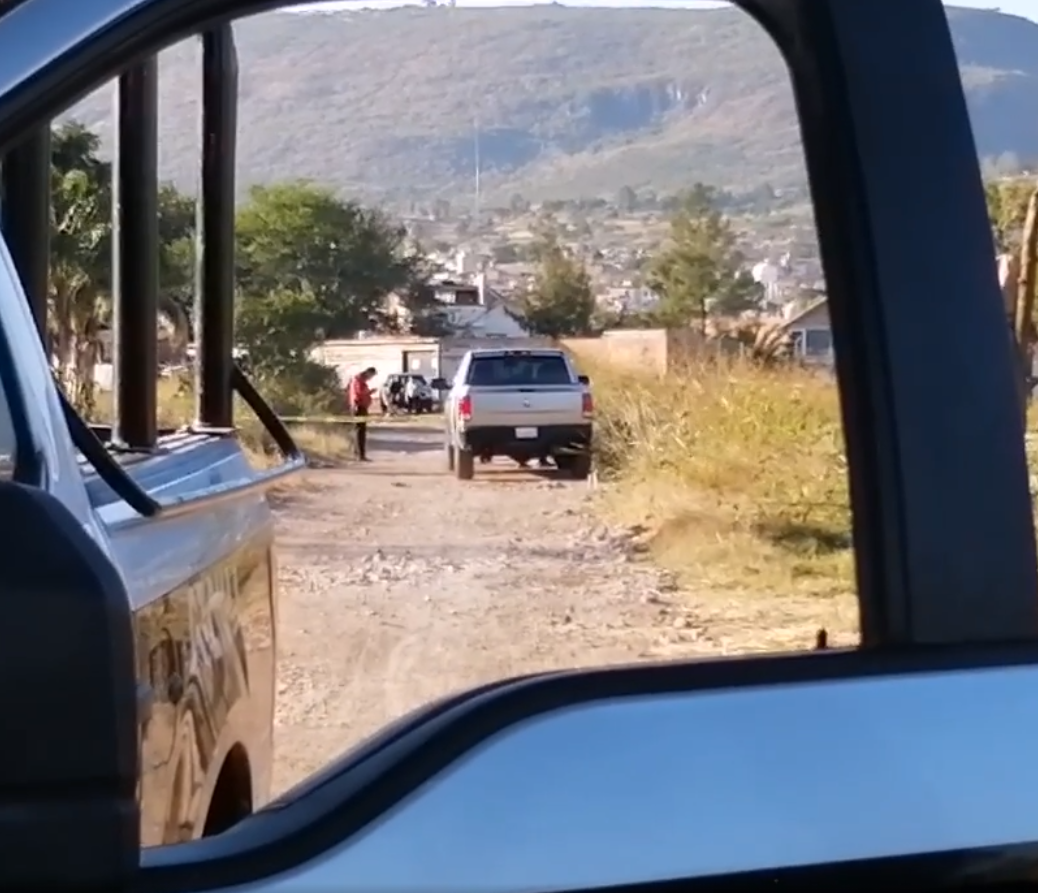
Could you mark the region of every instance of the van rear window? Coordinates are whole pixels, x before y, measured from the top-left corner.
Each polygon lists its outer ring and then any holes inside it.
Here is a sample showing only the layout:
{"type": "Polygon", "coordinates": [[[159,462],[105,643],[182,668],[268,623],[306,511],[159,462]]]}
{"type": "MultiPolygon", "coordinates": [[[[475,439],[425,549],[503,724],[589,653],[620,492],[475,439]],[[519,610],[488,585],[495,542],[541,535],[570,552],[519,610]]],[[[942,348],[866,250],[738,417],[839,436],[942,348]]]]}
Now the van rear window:
{"type": "Polygon", "coordinates": [[[475,386],[517,386],[564,385],[573,383],[568,365],[559,354],[506,354],[504,355],[474,357],[470,366],[466,383],[475,386]]]}

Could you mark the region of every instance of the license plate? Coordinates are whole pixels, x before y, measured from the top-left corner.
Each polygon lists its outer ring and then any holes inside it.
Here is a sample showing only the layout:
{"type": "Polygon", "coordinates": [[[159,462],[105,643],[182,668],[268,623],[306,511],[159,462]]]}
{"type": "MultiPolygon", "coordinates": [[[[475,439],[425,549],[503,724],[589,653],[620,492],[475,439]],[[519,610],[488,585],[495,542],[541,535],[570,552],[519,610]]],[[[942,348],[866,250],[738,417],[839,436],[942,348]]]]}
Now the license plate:
{"type": "Polygon", "coordinates": [[[517,439],[535,439],[538,435],[538,428],[534,427],[521,427],[515,429],[515,435],[517,439]]]}

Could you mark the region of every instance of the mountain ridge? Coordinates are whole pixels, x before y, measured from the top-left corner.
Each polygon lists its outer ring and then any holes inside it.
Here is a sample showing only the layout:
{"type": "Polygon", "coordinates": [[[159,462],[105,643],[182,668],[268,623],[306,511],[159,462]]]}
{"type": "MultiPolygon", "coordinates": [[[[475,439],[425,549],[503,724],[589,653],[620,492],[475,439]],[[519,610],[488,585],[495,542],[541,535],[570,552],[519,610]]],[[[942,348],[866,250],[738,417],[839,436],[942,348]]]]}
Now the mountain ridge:
{"type": "MultiPolygon", "coordinates": [[[[533,198],[614,195],[623,185],[666,193],[701,179],[739,192],[766,187],[803,195],[805,179],[799,133],[788,75],[777,49],[759,25],[737,9],[571,8],[556,5],[485,8],[408,7],[329,13],[271,13],[236,23],[240,62],[239,181],[241,187],[301,176],[365,198],[399,200],[473,193],[478,145],[481,185],[488,201],[504,201],[515,192],[533,198]]],[[[982,9],[948,10],[981,156],[1038,159],[1038,23],[982,9]]],[[[160,155],[163,177],[194,191],[201,77],[197,42],[188,41],[160,56],[160,155]]],[[[81,102],[70,114],[110,139],[112,99],[110,86],[81,102]]]]}

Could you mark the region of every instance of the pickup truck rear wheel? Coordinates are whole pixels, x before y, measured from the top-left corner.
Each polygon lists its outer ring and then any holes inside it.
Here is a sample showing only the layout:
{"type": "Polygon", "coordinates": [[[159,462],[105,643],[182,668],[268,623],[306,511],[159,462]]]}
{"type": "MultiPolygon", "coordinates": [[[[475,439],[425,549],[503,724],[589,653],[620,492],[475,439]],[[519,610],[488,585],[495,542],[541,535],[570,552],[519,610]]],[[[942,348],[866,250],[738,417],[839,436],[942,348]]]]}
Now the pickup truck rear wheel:
{"type": "Polygon", "coordinates": [[[463,449],[456,450],[455,467],[455,472],[458,480],[473,480],[475,469],[475,457],[471,450],[463,449]]]}
{"type": "Polygon", "coordinates": [[[592,459],[591,455],[586,453],[567,456],[565,463],[559,466],[561,471],[573,480],[587,480],[591,473],[592,459]]]}

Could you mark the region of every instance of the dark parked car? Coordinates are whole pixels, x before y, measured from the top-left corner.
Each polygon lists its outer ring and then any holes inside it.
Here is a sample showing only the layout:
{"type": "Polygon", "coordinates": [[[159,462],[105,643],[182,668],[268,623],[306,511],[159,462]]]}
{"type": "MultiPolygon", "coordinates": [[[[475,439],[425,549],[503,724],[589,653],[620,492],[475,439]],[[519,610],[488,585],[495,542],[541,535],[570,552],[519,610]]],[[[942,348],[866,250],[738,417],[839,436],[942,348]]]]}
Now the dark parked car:
{"type": "Polygon", "coordinates": [[[436,409],[438,402],[437,394],[423,375],[415,373],[393,373],[387,376],[379,390],[379,401],[382,412],[388,414],[395,411],[414,414],[431,413],[436,409]]]}

